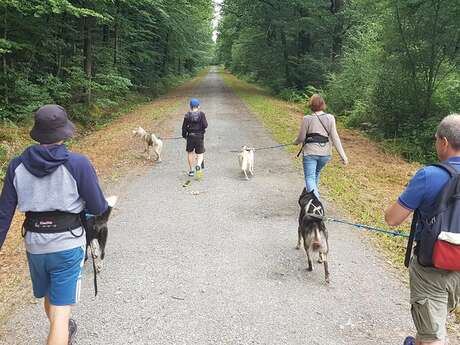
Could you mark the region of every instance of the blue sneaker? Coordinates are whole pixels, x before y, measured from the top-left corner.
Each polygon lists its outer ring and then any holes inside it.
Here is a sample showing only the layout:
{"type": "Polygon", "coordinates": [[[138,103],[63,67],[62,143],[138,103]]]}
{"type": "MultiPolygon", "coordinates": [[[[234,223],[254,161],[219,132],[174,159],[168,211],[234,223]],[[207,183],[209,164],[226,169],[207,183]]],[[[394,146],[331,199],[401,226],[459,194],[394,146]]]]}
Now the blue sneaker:
{"type": "Polygon", "coordinates": [[[416,345],[416,339],[414,338],[415,337],[409,336],[405,338],[403,345],[416,345]]]}

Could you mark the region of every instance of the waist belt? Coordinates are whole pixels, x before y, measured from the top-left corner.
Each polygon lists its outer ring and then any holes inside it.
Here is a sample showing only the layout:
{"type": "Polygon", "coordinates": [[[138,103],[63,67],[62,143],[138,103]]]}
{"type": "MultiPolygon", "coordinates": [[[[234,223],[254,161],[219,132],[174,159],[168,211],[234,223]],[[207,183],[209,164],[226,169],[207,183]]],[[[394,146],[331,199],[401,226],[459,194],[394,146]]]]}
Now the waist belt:
{"type": "Polygon", "coordinates": [[[308,133],[305,139],[305,143],[325,143],[329,142],[329,138],[326,136],[316,133],[308,133]]]}
{"type": "Polygon", "coordinates": [[[26,212],[26,217],[23,226],[23,237],[27,231],[28,232],[51,234],[58,233],[71,232],[72,235],[76,237],[81,237],[84,233],[83,229],[79,235],[75,235],[72,231],[83,226],[82,225],[80,214],[57,211],[51,211],[49,212],[26,212]]]}
{"type": "Polygon", "coordinates": [[[188,135],[194,137],[204,137],[204,134],[203,133],[195,132],[189,132],[188,135]]]}

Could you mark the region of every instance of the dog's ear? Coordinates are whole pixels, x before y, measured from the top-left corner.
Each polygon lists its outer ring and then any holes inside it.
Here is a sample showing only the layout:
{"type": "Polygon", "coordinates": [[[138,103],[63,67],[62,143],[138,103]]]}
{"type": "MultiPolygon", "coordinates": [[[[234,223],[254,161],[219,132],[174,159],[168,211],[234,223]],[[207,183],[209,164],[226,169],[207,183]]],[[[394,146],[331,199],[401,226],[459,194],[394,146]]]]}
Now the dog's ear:
{"type": "Polygon", "coordinates": [[[106,200],[109,206],[113,208],[117,202],[118,200],[118,196],[109,196],[111,197],[107,197],[106,200]]]}

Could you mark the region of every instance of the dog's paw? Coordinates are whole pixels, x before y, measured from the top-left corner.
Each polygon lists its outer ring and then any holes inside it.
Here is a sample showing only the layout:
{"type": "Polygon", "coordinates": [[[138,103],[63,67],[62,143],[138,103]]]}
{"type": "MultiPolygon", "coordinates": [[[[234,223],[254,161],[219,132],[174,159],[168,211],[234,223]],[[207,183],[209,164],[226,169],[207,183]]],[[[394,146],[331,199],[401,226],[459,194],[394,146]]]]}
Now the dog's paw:
{"type": "Polygon", "coordinates": [[[312,272],[313,271],[313,267],[311,266],[310,265],[307,269],[307,271],[312,272]]]}
{"type": "Polygon", "coordinates": [[[323,259],[320,258],[316,261],[320,264],[324,263],[323,262],[323,259]]]}
{"type": "Polygon", "coordinates": [[[300,245],[296,245],[295,248],[296,250],[300,250],[300,245]]]}
{"type": "Polygon", "coordinates": [[[326,284],[330,284],[330,279],[331,278],[327,277],[325,279],[326,284]]]}
{"type": "Polygon", "coordinates": [[[100,261],[96,263],[96,272],[99,273],[102,271],[103,267],[103,263],[104,262],[100,261]]]}

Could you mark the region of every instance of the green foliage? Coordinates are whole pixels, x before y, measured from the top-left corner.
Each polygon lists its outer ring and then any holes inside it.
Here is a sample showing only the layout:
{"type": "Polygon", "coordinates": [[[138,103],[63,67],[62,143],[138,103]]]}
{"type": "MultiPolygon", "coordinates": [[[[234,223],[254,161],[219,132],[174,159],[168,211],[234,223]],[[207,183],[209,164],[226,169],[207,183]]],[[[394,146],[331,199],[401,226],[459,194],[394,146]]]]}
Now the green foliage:
{"type": "Polygon", "coordinates": [[[267,86],[284,99],[297,102],[305,101],[305,87],[312,86],[324,90],[329,110],[345,116],[347,125],[368,130],[370,134],[409,159],[428,161],[434,158],[431,138],[440,119],[452,112],[460,112],[460,23],[460,2],[440,0],[385,0],[381,1],[361,0],[342,1],[258,0],[224,0],[223,19],[219,25],[218,60],[234,73],[267,86]]]}
{"type": "Polygon", "coordinates": [[[151,96],[164,92],[166,87],[184,76],[189,76],[209,63],[212,58],[212,29],[213,5],[212,0],[115,0],[111,1],[105,0],[0,0],[0,118],[18,121],[30,117],[32,112],[45,103],[58,103],[72,110],[71,116],[83,123],[92,124],[95,118],[109,114],[133,92],[139,92],[151,96]]]}

